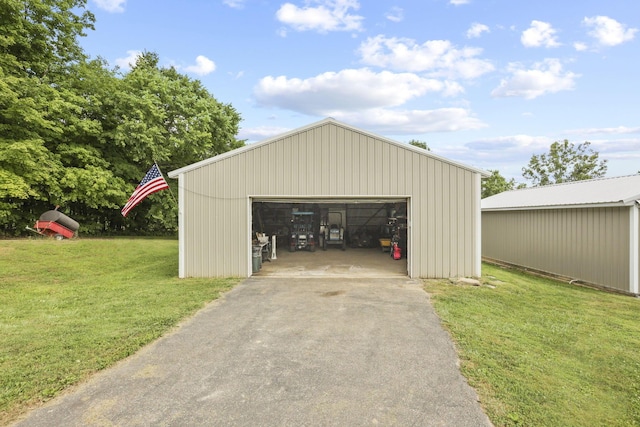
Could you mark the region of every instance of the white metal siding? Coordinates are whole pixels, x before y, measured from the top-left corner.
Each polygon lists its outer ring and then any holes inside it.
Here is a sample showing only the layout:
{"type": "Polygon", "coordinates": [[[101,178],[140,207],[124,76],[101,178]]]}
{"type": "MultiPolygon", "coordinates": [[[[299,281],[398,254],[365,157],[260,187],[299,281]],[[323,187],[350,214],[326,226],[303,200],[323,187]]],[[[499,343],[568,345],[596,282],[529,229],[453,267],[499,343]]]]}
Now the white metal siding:
{"type": "Polygon", "coordinates": [[[602,208],[525,210],[507,211],[483,211],[482,216],[482,256],[509,263],[576,279],[597,285],[627,292],[631,292],[629,281],[630,261],[629,252],[630,238],[629,207],[602,208]]]}
{"type": "Polygon", "coordinates": [[[184,223],[184,276],[246,276],[250,270],[249,204],[250,197],[270,196],[297,197],[406,197],[411,199],[411,249],[410,276],[415,277],[437,277],[470,276],[478,273],[474,267],[479,259],[476,224],[480,188],[475,185],[478,172],[460,166],[334,123],[326,123],[262,145],[232,153],[217,161],[183,173],[184,223]]]}

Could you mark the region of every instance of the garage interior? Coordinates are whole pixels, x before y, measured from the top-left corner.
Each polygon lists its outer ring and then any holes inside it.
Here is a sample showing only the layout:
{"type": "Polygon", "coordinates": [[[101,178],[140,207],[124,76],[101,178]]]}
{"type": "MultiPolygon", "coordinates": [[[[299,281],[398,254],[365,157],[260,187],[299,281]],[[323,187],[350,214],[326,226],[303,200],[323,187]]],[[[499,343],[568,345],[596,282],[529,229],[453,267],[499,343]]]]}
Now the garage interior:
{"type": "Polygon", "coordinates": [[[378,277],[408,275],[408,199],[356,200],[293,200],[257,199],[252,201],[253,274],[259,276],[348,276],[352,275],[378,277]],[[272,259],[272,243],[275,239],[276,258],[272,259]]]}

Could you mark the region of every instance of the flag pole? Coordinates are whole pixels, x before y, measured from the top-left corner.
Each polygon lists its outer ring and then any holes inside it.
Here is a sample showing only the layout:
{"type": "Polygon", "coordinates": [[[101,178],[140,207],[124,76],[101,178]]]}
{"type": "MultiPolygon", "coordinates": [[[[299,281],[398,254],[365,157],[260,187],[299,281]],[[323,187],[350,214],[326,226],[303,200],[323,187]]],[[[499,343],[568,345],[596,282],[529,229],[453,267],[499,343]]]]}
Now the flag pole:
{"type": "MultiPolygon", "coordinates": [[[[169,187],[169,192],[173,201],[174,201],[175,205],[178,206],[178,203],[170,188],[169,187]]],[[[160,173],[164,180],[164,175],[161,170],[157,163],[158,162],[154,159],[153,161],[160,173]]],[[[165,180],[166,182],[166,179],[165,180]]]]}

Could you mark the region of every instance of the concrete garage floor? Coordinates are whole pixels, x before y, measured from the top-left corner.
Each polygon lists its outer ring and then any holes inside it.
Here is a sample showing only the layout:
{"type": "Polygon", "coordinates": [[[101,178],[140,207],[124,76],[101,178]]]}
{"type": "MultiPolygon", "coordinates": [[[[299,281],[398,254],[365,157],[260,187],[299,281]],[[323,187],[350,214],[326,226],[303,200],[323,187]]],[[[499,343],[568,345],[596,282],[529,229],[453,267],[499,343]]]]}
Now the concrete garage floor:
{"type": "Polygon", "coordinates": [[[277,259],[267,262],[263,262],[260,271],[252,275],[256,277],[298,277],[302,276],[315,277],[336,277],[347,278],[351,277],[366,278],[394,278],[407,276],[407,259],[403,258],[399,260],[393,260],[388,252],[382,252],[380,248],[348,248],[344,251],[336,247],[325,250],[316,250],[315,252],[303,251],[289,252],[288,248],[277,249],[277,259]]]}

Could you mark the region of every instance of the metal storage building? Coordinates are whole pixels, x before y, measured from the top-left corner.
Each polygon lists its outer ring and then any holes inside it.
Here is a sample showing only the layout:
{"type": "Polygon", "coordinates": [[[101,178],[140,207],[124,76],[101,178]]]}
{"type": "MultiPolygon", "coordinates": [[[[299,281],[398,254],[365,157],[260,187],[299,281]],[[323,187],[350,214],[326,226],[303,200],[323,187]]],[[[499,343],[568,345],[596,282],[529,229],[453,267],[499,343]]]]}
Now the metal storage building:
{"type": "Polygon", "coordinates": [[[328,118],[304,127],[169,172],[169,177],[179,179],[179,277],[247,277],[252,275],[253,205],[257,203],[317,203],[342,205],[400,203],[407,211],[407,275],[411,277],[430,277],[479,276],[481,264],[480,208],[481,178],[489,175],[485,171],[443,158],[423,149],[391,140],[328,118]]]}
{"type": "Polygon", "coordinates": [[[640,175],[613,177],[508,191],[482,200],[482,256],[489,260],[495,260],[565,277],[588,284],[632,294],[639,294],[640,231],[638,211],[640,198],[640,175]]]}

